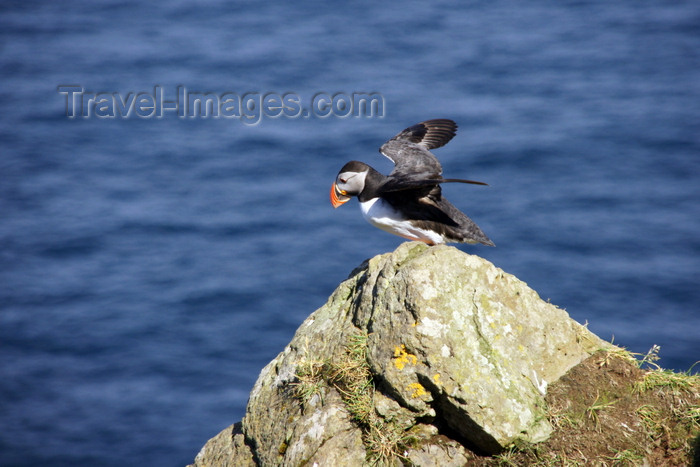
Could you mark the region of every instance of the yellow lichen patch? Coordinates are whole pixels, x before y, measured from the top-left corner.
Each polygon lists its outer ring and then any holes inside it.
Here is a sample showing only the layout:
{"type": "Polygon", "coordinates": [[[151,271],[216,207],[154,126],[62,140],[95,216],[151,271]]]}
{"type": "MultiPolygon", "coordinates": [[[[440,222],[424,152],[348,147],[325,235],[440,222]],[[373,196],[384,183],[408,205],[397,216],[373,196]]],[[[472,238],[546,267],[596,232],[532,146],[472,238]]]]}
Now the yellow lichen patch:
{"type": "Polygon", "coordinates": [[[418,398],[422,396],[427,394],[427,392],[423,386],[421,384],[417,383],[413,383],[407,386],[408,391],[413,391],[411,395],[412,398],[418,398]]]}
{"type": "Polygon", "coordinates": [[[403,343],[400,347],[396,345],[394,352],[394,363],[397,369],[402,370],[405,366],[405,365],[410,363],[415,365],[417,362],[417,356],[407,353],[405,346],[403,343]]]}
{"type": "Polygon", "coordinates": [[[438,373],[433,376],[433,378],[434,382],[439,385],[440,383],[441,385],[440,377],[442,376],[438,373]]]}

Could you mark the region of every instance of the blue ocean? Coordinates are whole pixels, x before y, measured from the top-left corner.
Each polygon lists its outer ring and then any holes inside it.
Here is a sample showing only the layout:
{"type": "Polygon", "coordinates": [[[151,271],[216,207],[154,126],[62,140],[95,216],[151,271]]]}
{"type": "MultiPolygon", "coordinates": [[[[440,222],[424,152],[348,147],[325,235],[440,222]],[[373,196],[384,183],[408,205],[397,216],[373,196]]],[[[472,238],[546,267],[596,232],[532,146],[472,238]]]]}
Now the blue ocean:
{"type": "Polygon", "coordinates": [[[0,11],[0,466],[184,466],[208,439],[243,416],[248,395],[261,369],[283,349],[299,326],[365,258],[394,250],[403,241],[365,223],[355,200],[334,211],[327,195],[338,170],[349,160],[361,160],[388,174],[392,163],[377,152],[381,144],[404,128],[429,118],[450,118],[459,124],[458,134],[446,147],[435,150],[447,177],[481,180],[490,186],[444,186],[445,197],[475,220],[497,247],[458,245],[462,251],[482,256],[523,281],[600,336],[640,354],[659,344],[662,366],[685,371],[700,359],[700,5],[694,1],[426,2],[377,3],[177,1],[171,2],[5,1],[0,11]]]}

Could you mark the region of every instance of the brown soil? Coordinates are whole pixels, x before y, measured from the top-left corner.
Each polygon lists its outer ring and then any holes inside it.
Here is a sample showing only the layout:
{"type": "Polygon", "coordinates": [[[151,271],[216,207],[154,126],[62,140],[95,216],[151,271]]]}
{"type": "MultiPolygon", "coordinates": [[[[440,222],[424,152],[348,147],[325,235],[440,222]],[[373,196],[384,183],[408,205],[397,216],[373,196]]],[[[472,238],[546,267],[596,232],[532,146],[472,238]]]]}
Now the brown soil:
{"type": "Polygon", "coordinates": [[[633,361],[621,354],[600,352],[573,368],[563,377],[549,387],[546,399],[554,432],[548,441],[535,445],[518,446],[496,457],[474,457],[468,465],[487,466],[697,466],[700,455],[700,380],[697,376],[685,378],[689,385],[675,384],[664,378],[658,385],[649,384],[653,377],[674,374],[657,370],[641,370],[633,361]]]}

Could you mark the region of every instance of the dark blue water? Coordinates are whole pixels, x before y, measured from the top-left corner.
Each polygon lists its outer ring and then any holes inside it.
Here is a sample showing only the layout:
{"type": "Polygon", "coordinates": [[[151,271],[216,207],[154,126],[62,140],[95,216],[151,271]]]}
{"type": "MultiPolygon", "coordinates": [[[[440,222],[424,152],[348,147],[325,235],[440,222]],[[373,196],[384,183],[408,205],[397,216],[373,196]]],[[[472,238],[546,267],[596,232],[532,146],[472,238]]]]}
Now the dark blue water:
{"type": "Polygon", "coordinates": [[[406,126],[428,118],[452,118],[461,125],[457,138],[438,152],[447,175],[487,181],[490,187],[446,186],[446,197],[476,220],[498,247],[459,247],[482,256],[521,279],[602,337],[641,353],[660,344],[663,366],[686,371],[700,356],[700,5],[696,2],[622,1],[605,4],[496,1],[488,3],[404,2],[396,9],[366,1],[339,8],[323,2],[240,3],[175,1],[166,4],[126,2],[2,2],[0,24],[0,466],[179,466],[191,461],[204,441],[243,416],[248,394],[261,368],[285,347],[297,327],[363,259],[392,250],[402,241],[365,224],[354,201],[334,212],[326,194],[337,171],[347,160],[361,159],[386,172],[391,165],[376,152],[381,143],[406,126]],[[179,85],[204,93],[297,93],[305,106],[315,93],[377,92],[384,97],[383,117],[263,118],[255,125],[242,118],[181,118],[173,111],[160,118],[66,118],[66,96],[58,92],[59,85],[79,85],[88,93],[152,93],[157,84],[172,101],[179,85]]]}

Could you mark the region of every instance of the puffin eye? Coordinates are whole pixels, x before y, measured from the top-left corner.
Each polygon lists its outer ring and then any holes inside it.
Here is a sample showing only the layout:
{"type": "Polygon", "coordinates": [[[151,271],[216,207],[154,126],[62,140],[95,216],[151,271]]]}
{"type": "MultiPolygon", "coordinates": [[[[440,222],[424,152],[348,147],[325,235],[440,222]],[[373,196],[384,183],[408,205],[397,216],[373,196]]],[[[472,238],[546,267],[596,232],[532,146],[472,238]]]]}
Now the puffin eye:
{"type": "Polygon", "coordinates": [[[347,180],[342,178],[340,178],[339,181],[344,184],[348,181],[347,180]]]}

